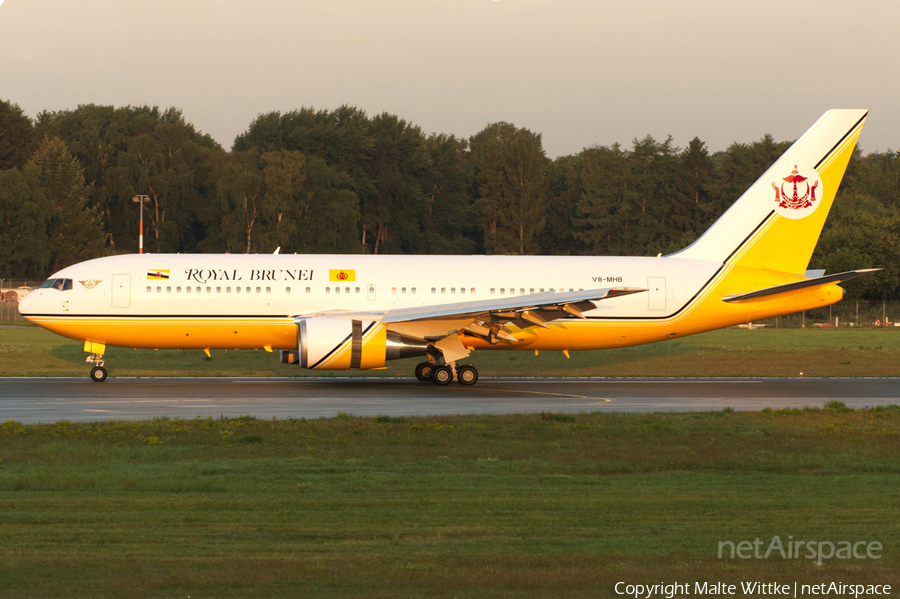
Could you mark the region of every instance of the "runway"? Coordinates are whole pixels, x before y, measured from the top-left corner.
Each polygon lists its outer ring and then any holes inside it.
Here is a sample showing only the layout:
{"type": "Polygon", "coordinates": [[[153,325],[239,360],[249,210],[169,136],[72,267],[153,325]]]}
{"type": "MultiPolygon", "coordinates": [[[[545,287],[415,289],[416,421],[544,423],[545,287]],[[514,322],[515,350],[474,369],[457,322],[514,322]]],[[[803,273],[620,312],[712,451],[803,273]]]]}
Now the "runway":
{"type": "Polygon", "coordinates": [[[482,378],[473,388],[454,384],[444,387],[405,378],[329,378],[110,378],[104,383],[94,383],[86,378],[9,378],[0,380],[0,421],[15,420],[24,423],[70,421],[131,420],[159,417],[184,418],[252,415],[261,418],[310,418],[335,416],[339,411],[360,416],[389,415],[427,415],[483,413],[620,411],[625,412],[683,411],[711,411],[731,407],[737,410],[813,406],[821,407],[826,401],[839,400],[854,408],[900,403],[900,378],[844,379],[770,379],[766,378],[660,379],[583,378],[565,379],[482,378]]]}

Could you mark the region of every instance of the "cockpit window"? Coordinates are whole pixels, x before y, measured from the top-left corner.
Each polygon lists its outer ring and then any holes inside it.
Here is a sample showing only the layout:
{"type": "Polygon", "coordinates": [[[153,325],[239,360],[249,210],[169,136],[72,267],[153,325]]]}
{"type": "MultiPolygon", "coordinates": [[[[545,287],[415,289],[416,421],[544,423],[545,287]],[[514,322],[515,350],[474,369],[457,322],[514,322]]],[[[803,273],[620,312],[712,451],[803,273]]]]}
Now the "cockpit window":
{"type": "Polygon", "coordinates": [[[62,291],[71,290],[73,287],[73,283],[72,279],[49,279],[43,283],[39,288],[53,288],[62,291]]]}

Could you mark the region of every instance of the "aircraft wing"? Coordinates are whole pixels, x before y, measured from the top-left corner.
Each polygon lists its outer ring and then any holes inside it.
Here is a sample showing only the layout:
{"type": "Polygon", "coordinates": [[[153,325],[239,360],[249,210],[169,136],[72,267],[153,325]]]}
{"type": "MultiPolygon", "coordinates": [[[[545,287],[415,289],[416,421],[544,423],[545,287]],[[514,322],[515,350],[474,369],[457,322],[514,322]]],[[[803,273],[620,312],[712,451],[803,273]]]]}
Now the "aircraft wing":
{"type": "Polygon", "coordinates": [[[729,303],[738,303],[814,287],[847,281],[863,275],[878,271],[883,269],[860,269],[826,276],[822,276],[794,282],[745,293],[723,297],[722,300],[729,303]]]}
{"type": "Polygon", "coordinates": [[[475,317],[495,313],[535,310],[559,309],[571,315],[581,317],[581,312],[596,308],[595,301],[646,291],[642,288],[621,287],[567,292],[550,292],[520,295],[490,300],[483,300],[387,310],[381,318],[381,322],[386,324],[391,323],[469,316],[475,317]]]}
{"type": "Polygon", "coordinates": [[[498,340],[515,341],[512,335],[502,327],[507,324],[515,324],[521,327],[537,326],[547,328],[546,321],[569,316],[585,318],[582,313],[596,308],[596,302],[607,299],[647,291],[643,288],[617,287],[565,292],[549,292],[507,296],[502,298],[392,309],[381,311],[359,311],[329,310],[297,315],[296,319],[309,318],[334,318],[376,321],[395,329],[406,323],[430,323],[434,326],[417,327],[418,335],[430,338],[444,337],[457,330],[464,329],[469,333],[489,339],[492,343],[498,340]]]}

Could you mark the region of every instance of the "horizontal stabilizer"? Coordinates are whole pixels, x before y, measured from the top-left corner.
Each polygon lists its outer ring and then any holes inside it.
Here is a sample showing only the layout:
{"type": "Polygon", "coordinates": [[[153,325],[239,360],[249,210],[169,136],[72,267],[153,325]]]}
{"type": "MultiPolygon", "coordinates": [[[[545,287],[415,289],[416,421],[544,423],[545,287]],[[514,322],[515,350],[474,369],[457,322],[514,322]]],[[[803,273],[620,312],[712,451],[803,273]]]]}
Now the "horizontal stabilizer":
{"type": "Polygon", "coordinates": [[[832,275],[818,277],[775,286],[742,294],[727,296],[722,298],[723,301],[730,303],[737,303],[776,295],[819,286],[847,281],[869,273],[876,272],[883,269],[861,269],[832,275]]]}

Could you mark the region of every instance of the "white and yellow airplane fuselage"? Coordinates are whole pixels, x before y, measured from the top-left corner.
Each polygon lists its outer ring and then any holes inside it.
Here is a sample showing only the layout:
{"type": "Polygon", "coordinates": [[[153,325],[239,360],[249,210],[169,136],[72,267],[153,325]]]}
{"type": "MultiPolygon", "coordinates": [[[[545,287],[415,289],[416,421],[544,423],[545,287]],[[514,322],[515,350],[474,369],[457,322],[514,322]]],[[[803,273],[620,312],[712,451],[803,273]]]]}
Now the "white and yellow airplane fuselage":
{"type": "Polygon", "coordinates": [[[385,255],[251,255],[153,254],[115,256],[91,260],[61,270],[23,300],[19,309],[27,319],[58,334],[85,342],[85,349],[99,360],[107,345],[140,348],[251,349],[283,350],[283,360],[313,369],[380,368],[389,359],[426,354],[433,367],[452,366],[472,350],[578,350],[611,348],[654,342],[832,304],[844,296],[839,284],[863,271],[812,279],[804,273],[865,118],[865,110],[830,110],[693,245],[673,255],[652,257],[403,256],[385,255]]]}
{"type": "Polygon", "coordinates": [[[602,349],[657,341],[835,303],[843,294],[835,284],[768,301],[730,304],[721,301],[722,297],[799,280],[801,276],[760,269],[728,269],[714,262],[667,257],[653,258],[462,256],[287,255],[141,255],[110,256],[81,263],[56,273],[52,279],[71,279],[73,288],[64,292],[50,287],[35,291],[27,307],[37,313],[26,313],[28,320],[66,337],[106,345],[142,348],[296,349],[297,316],[339,311],[384,310],[520,296],[548,291],[565,292],[610,286],[644,288],[648,291],[601,302],[597,308],[584,313],[585,319],[569,317],[547,322],[548,327],[512,328],[517,341],[492,344],[477,337],[465,340],[471,347],[505,349],[602,349]],[[329,271],[352,273],[355,280],[329,280],[329,271]]]}

